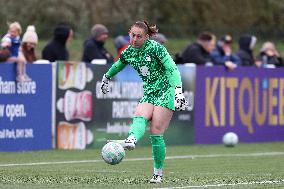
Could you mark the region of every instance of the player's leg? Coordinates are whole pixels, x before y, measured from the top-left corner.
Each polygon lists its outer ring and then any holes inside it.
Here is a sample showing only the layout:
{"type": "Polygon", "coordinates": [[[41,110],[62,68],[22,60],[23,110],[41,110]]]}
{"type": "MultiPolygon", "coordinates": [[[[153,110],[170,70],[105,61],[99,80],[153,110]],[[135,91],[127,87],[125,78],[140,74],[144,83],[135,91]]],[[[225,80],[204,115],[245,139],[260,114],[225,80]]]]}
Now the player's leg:
{"type": "Polygon", "coordinates": [[[148,124],[149,120],[151,120],[154,108],[154,105],[153,105],[149,103],[139,103],[136,109],[135,115],[133,118],[133,122],[130,128],[129,132],[129,136],[133,135],[137,140],[140,140],[143,136],[145,132],[146,127],[148,124]]]}
{"type": "Polygon", "coordinates": [[[158,106],[155,106],[154,109],[150,127],[150,131],[151,135],[150,135],[152,146],[152,154],[154,161],[154,171],[153,178],[149,182],[156,183],[162,182],[163,169],[166,152],[166,146],[164,140],[163,135],[169,124],[173,114],[173,111],[167,108],[162,107],[158,106]]]}
{"type": "Polygon", "coordinates": [[[149,103],[139,103],[136,109],[135,116],[133,117],[133,121],[129,131],[129,135],[125,141],[126,146],[125,147],[126,149],[131,150],[135,148],[135,144],[142,138],[145,133],[145,131],[149,121],[152,117],[153,111],[155,106],[149,103]]]}
{"type": "Polygon", "coordinates": [[[139,103],[136,109],[136,111],[134,115],[132,124],[129,131],[129,136],[124,140],[116,140],[116,142],[119,142],[124,148],[128,150],[132,150],[134,149],[137,142],[142,138],[144,134],[149,121],[150,119],[151,121],[153,111],[155,106],[149,103],[139,103]]]}

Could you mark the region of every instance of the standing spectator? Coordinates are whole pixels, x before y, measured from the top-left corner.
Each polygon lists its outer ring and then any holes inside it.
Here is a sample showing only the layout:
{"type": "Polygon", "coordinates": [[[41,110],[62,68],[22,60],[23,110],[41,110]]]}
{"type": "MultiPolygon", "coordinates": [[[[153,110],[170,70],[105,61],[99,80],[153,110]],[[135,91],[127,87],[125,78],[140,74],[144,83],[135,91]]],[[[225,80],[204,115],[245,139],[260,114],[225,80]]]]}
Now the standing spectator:
{"type": "Polygon", "coordinates": [[[113,63],[114,61],[114,59],[112,55],[105,49],[104,44],[108,37],[108,30],[104,25],[100,24],[97,24],[93,26],[91,30],[91,37],[84,42],[84,48],[83,52],[82,61],[85,62],[89,63],[93,61],[91,60],[98,59],[105,59],[107,63],[113,63]]]}
{"type": "Polygon", "coordinates": [[[274,43],[270,42],[265,42],[260,50],[260,52],[256,59],[255,64],[258,67],[278,67],[283,66],[283,61],[275,47],[274,43]]]}
{"type": "Polygon", "coordinates": [[[21,26],[18,22],[14,22],[10,24],[9,23],[9,28],[7,34],[2,38],[1,43],[1,48],[4,49],[8,49],[9,51],[4,52],[5,55],[3,60],[5,60],[5,62],[15,62],[17,65],[17,75],[16,80],[19,82],[24,82],[29,81],[31,80],[29,76],[26,73],[26,63],[25,61],[18,58],[19,52],[19,48],[21,44],[20,36],[22,32],[22,30],[21,26]]]}
{"type": "Polygon", "coordinates": [[[239,49],[237,53],[237,56],[239,56],[241,60],[241,66],[250,66],[254,65],[254,62],[253,49],[255,46],[257,39],[256,37],[252,35],[245,34],[241,36],[239,40],[239,49]]]}
{"type": "Polygon", "coordinates": [[[210,55],[211,55],[213,62],[214,65],[220,65],[225,66],[230,69],[233,69],[237,67],[237,65],[240,65],[240,58],[232,52],[232,46],[233,40],[231,36],[229,35],[224,35],[217,43],[216,47],[215,48],[211,53],[210,55]]]}
{"type": "Polygon", "coordinates": [[[69,60],[69,53],[66,46],[67,42],[71,40],[73,36],[73,31],[69,25],[63,24],[59,24],[54,30],[53,35],[54,35],[52,40],[45,46],[42,52],[42,59],[49,60],[50,62],[54,62],[58,60],[64,60],[62,61],[69,60]]]}
{"type": "Polygon", "coordinates": [[[26,31],[23,36],[22,40],[22,44],[20,49],[19,58],[23,59],[24,60],[29,63],[32,63],[37,60],[35,52],[35,48],[38,42],[38,36],[33,25],[29,25],[26,30],[26,31]]]}
{"type": "Polygon", "coordinates": [[[210,55],[210,54],[215,47],[216,39],[216,37],[212,34],[208,32],[202,32],[198,37],[197,42],[195,42],[191,44],[186,48],[182,54],[181,58],[183,63],[194,63],[198,65],[212,65],[212,61],[210,55]]]}
{"type": "Polygon", "coordinates": [[[125,50],[128,47],[130,43],[129,42],[129,36],[124,36],[121,35],[117,36],[114,40],[114,44],[116,48],[117,52],[118,59],[119,57],[120,59],[120,55],[124,49],[125,50]]]}

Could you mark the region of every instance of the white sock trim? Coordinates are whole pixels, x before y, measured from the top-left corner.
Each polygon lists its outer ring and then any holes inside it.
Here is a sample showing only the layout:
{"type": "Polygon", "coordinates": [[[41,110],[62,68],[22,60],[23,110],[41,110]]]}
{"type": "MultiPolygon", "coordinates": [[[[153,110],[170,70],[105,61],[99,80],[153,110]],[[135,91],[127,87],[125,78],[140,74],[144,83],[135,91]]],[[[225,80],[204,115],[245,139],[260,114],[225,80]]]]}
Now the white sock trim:
{"type": "Polygon", "coordinates": [[[158,169],[154,168],[154,174],[157,175],[162,176],[163,174],[163,169],[158,169]]]}
{"type": "Polygon", "coordinates": [[[131,135],[129,136],[128,136],[126,140],[134,141],[135,144],[137,141],[136,137],[132,135],[131,135]]]}

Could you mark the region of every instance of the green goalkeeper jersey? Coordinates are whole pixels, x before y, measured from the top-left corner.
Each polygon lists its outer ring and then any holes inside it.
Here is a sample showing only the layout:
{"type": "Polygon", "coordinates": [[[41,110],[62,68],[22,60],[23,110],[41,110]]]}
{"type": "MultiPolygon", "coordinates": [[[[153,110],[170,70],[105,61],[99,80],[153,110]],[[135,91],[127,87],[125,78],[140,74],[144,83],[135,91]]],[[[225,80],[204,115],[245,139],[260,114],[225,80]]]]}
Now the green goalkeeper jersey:
{"type": "Polygon", "coordinates": [[[165,88],[165,86],[174,88],[177,86],[181,86],[181,77],[176,65],[164,46],[153,40],[146,40],[142,47],[138,48],[133,48],[130,44],[122,53],[119,60],[113,64],[113,65],[110,69],[106,74],[107,78],[111,78],[120,71],[128,64],[130,65],[137,71],[143,82],[144,93],[149,93],[165,88]]]}

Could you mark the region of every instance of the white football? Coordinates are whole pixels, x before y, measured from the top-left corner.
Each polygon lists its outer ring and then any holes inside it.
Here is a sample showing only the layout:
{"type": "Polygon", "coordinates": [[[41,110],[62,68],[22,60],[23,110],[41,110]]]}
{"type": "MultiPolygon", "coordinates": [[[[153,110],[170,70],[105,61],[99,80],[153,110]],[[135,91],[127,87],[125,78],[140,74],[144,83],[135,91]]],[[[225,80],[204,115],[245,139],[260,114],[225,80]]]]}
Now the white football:
{"type": "Polygon", "coordinates": [[[114,165],[118,164],[122,161],[125,156],[125,151],[123,147],[118,143],[114,142],[110,142],[106,144],[105,144],[103,148],[102,149],[101,154],[104,161],[109,164],[114,165]]]}
{"type": "Polygon", "coordinates": [[[234,147],[238,142],[238,138],[237,134],[236,134],[233,132],[227,132],[223,137],[223,144],[228,147],[234,147]]]}

